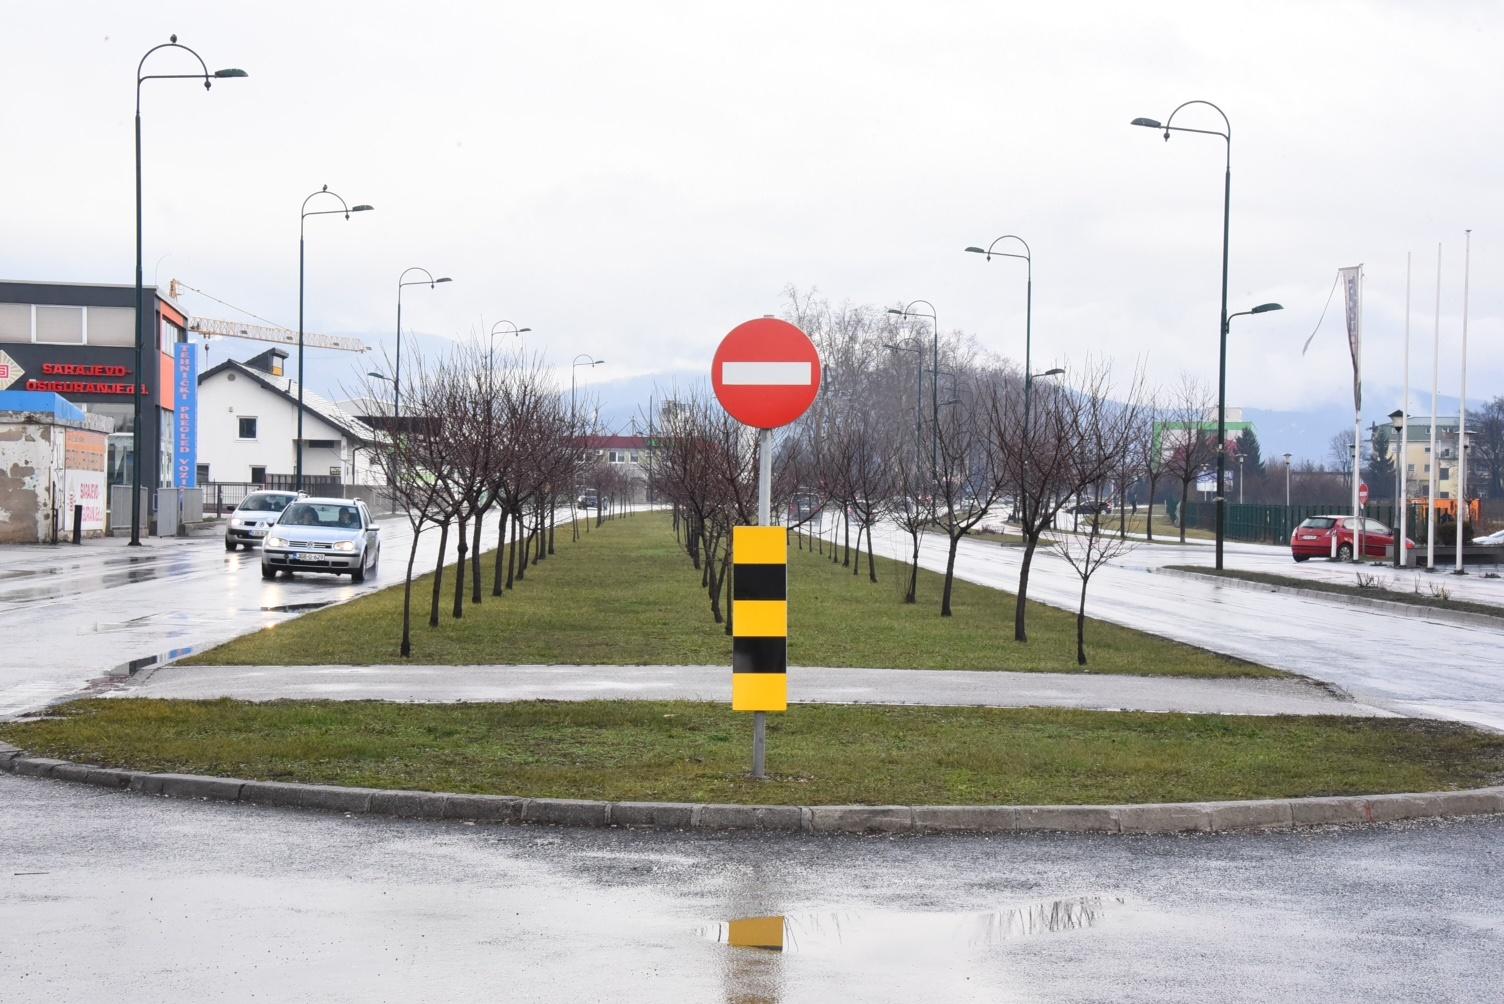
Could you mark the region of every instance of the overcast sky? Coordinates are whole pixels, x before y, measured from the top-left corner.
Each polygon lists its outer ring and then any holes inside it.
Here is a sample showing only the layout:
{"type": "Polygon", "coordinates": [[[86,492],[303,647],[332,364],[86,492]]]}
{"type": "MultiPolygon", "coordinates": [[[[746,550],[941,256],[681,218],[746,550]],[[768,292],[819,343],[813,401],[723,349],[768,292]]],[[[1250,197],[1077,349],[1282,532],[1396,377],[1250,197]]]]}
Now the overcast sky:
{"type": "MultiPolygon", "coordinates": [[[[1437,242],[1444,242],[1441,319],[1444,393],[1458,388],[1464,228],[1473,227],[1469,397],[1504,394],[1504,302],[1499,293],[1504,16],[1498,3],[1023,4],[1019,3],[474,3],[4,3],[0,278],[130,283],[133,269],[131,112],[136,61],[173,31],[214,67],[244,67],[248,80],[147,83],[144,99],[146,280],[175,278],[290,327],[296,324],[298,208],[321,184],[377,212],[308,221],[307,329],[391,339],[397,275],[411,264],[455,277],[453,285],[404,294],[405,328],[465,338],[504,317],[535,329],[536,344],[561,362],[583,351],[610,358],[597,377],[706,367],[718,339],[739,321],[781,309],[788,284],[859,304],[932,300],[946,329],[964,329],[995,353],[1022,358],[1023,265],[961,253],[1011,231],[1034,247],[1036,365],[1104,352],[1167,383],[1183,368],[1214,382],[1219,295],[1223,143],[1214,137],[1160,135],[1128,124],[1198,97],[1219,103],[1233,122],[1230,310],[1278,300],[1285,312],[1236,320],[1229,364],[1229,404],[1286,409],[1351,400],[1339,298],[1307,357],[1299,357],[1341,265],[1366,263],[1365,372],[1371,414],[1396,405],[1380,388],[1398,385],[1407,251],[1415,252],[1412,379],[1429,392],[1437,242]]],[[[318,352],[326,382],[344,375],[351,357],[318,352]]],[[[154,72],[192,69],[185,55],[156,54],[154,72]]],[[[191,296],[191,313],[235,317],[225,307],[191,296]]],[[[1216,124],[1213,114],[1188,110],[1176,124],[1216,124]]]]}

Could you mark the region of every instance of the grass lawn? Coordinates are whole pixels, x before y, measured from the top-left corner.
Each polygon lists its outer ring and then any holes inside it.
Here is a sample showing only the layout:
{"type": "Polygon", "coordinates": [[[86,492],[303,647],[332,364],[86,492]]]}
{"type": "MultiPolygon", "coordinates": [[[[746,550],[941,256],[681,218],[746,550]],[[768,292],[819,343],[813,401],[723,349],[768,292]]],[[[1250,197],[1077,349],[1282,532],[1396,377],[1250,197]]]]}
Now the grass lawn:
{"type": "MultiPolygon", "coordinates": [[[[1377,599],[1425,608],[1464,611],[1504,620],[1504,608],[1498,605],[1454,599],[1429,592],[1421,593],[1386,587],[1381,580],[1370,586],[1351,585],[1320,580],[1234,569],[1216,569],[1203,566],[1169,565],[1166,569],[1241,580],[1274,586],[1377,599]]],[[[1438,590],[1445,588],[1445,582],[1434,582],[1438,590]]],[[[1355,573],[1363,574],[1360,566],[1355,573]]]]}
{"type": "Polygon", "coordinates": [[[506,704],[407,705],[373,702],[207,702],[95,699],[54,708],[60,718],[0,725],[0,737],[35,753],[108,766],[361,786],[535,796],[799,804],[1099,803],[1199,800],[1436,790],[1492,784],[1504,777],[1504,737],[1432,720],[1202,716],[1025,709],[799,706],[768,721],[769,782],[747,779],[751,721],[719,704],[679,702],[525,702],[506,704]]]}
{"type": "MultiPolygon", "coordinates": [[[[489,596],[491,561],[482,560],[485,600],[456,623],[448,614],[454,575],[446,571],[444,613],[438,630],[426,624],[431,577],[416,581],[414,591],[413,662],[421,664],[505,664],[730,665],[730,639],[712,622],[708,600],[665,515],[650,514],[609,521],[574,543],[561,533],[557,554],[528,570],[526,581],[502,599],[489,596]]],[[[957,580],[953,599],[954,617],[938,617],[941,575],[921,570],[918,605],[903,605],[904,566],[878,558],[879,584],[858,575],[790,542],[790,661],[805,666],[1076,672],[1072,613],[1031,603],[1027,645],[1011,641],[1013,595],[957,580]]],[[[384,664],[398,662],[402,589],[397,586],[238,639],[183,661],[203,665],[384,664]]],[[[1086,629],[1089,672],[1202,677],[1283,676],[1277,671],[1104,622],[1091,621],[1086,629]]],[[[401,563],[390,554],[382,572],[393,580],[401,563]]]]}

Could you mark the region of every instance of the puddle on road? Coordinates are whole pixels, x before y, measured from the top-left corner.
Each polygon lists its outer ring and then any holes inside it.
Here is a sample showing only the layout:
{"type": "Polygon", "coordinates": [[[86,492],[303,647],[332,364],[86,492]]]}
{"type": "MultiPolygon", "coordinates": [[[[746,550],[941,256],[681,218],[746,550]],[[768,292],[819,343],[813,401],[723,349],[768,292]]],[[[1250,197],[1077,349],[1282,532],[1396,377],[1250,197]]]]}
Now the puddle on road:
{"type": "Polygon", "coordinates": [[[270,612],[299,613],[320,609],[332,605],[334,601],[315,601],[259,607],[262,612],[270,612]]]}
{"type": "Polygon", "coordinates": [[[756,949],[785,954],[833,955],[842,954],[881,955],[908,955],[933,949],[964,950],[993,947],[1013,939],[1094,927],[1103,921],[1107,907],[1099,896],[1050,901],[1019,908],[980,913],[910,913],[855,910],[745,918],[708,925],[699,929],[700,936],[734,948],[756,949]]]}

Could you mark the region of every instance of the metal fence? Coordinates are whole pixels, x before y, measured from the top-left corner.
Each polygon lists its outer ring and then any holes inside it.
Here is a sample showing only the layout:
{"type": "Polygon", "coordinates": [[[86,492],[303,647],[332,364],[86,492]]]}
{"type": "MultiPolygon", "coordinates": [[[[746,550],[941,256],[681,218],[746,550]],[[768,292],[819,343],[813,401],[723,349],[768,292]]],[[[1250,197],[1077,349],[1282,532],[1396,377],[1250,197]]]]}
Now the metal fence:
{"type": "MultiPolygon", "coordinates": [[[[1230,540],[1281,544],[1287,542],[1294,528],[1308,517],[1333,514],[1335,508],[1329,505],[1303,506],[1228,504],[1226,509],[1225,535],[1230,540]]],[[[1186,527],[1211,531],[1215,531],[1216,505],[1210,502],[1191,502],[1186,505],[1186,527]]],[[[1363,509],[1364,515],[1392,527],[1396,526],[1396,507],[1392,502],[1371,503],[1363,509]]],[[[1417,520],[1423,518],[1423,507],[1409,506],[1407,535],[1414,540],[1417,520]]],[[[1171,500],[1168,507],[1171,521],[1178,525],[1178,500],[1171,500]]],[[[1338,508],[1338,512],[1347,516],[1347,510],[1338,508]]]]}
{"type": "MultiPolygon", "coordinates": [[[[266,490],[293,491],[297,479],[291,474],[268,474],[262,482],[206,482],[200,485],[204,493],[204,509],[209,512],[226,513],[237,507],[249,493],[266,490]]],[[[305,475],[303,479],[303,491],[311,495],[329,494],[342,497],[345,493],[341,478],[329,475],[305,475]]]]}

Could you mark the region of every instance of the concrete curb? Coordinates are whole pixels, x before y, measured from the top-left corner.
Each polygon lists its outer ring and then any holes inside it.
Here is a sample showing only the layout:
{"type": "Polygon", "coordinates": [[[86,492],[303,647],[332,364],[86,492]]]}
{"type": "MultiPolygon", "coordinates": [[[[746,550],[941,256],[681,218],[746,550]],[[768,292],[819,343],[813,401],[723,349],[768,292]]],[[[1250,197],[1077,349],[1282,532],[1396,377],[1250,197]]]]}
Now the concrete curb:
{"type": "Polygon", "coordinates": [[[1225,587],[1249,591],[1286,593],[1338,606],[1369,610],[1417,619],[1423,619],[1461,625],[1504,630],[1504,609],[1498,617],[1461,610],[1451,610],[1440,607],[1419,606],[1382,598],[1382,592],[1374,596],[1359,596],[1313,589],[1267,583],[1227,576],[1212,575],[1179,569],[1157,568],[1152,573],[1217,584],[1225,587]]]}
{"type": "Polygon", "coordinates": [[[74,782],[165,797],[209,799],[344,813],[495,823],[532,823],[587,827],[623,827],[679,830],[862,834],[909,834],[1061,832],[1076,833],[1149,834],[1283,830],[1307,826],[1372,823],[1504,813],[1504,786],[1445,792],[1131,805],[951,806],[851,805],[811,806],[626,802],[441,793],[303,784],[114,769],[33,756],[0,743],[0,772],[74,782]]]}

